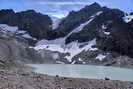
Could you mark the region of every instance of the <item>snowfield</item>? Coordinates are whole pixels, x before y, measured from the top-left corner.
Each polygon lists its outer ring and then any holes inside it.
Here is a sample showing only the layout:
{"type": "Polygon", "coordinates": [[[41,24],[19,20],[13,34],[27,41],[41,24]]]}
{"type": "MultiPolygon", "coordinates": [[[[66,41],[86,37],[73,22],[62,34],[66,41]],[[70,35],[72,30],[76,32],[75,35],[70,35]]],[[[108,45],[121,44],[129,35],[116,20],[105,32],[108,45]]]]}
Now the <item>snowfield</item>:
{"type": "MultiPolygon", "coordinates": [[[[55,42],[55,39],[52,44],[52,41],[45,41],[47,40],[43,41],[44,42],[47,42],[44,44],[43,45],[41,40],[41,42],[38,42],[35,48],[34,46],[34,49],[38,51],[41,50],[46,49],[44,50],[56,51],[62,53],[69,53],[70,54],[68,57],[68,55],[64,57],[70,62],[72,62],[72,60],[71,59],[78,54],[83,51],[89,51],[87,50],[94,51],[99,49],[91,47],[95,45],[96,45],[96,39],[94,39],[91,41],[83,43],[79,43],[76,41],[77,42],[72,42],[66,45],[61,43],[62,44],[56,44],[59,42],[55,42]],[[86,44],[84,47],[80,48],[81,45],[85,44],[86,44]],[[40,43],[42,44],[38,44],[40,43]]],[[[56,41],[60,40],[61,39],[56,39],[56,41]]]]}
{"type": "MultiPolygon", "coordinates": [[[[39,50],[47,50],[51,51],[56,52],[67,54],[67,53],[70,55],[67,55],[63,58],[66,58],[68,62],[71,62],[69,63],[73,64],[77,61],[72,61],[72,58],[80,53],[84,51],[86,52],[87,51],[95,51],[99,49],[93,46],[97,45],[96,44],[96,38],[94,38],[94,39],[87,42],[81,43],[77,42],[79,41],[74,41],[68,44],[65,44],[65,41],[71,34],[76,33],[82,31],[84,27],[90,23],[94,18],[104,12],[100,11],[95,14],[91,16],[89,20],[81,24],[77,27],[71,32],[66,36],[64,37],[53,40],[41,40],[37,42],[35,47],[32,47],[39,52],[44,52],[39,50]]],[[[14,26],[14,27],[3,24],[0,24],[0,28],[1,28],[8,31],[12,32],[16,34],[18,34],[25,38],[31,39],[35,39],[36,41],[36,39],[29,35],[26,31],[20,30],[18,30],[18,27],[14,26]]],[[[54,19],[52,19],[53,21],[53,27],[52,25],[53,29],[54,29],[58,28],[59,22],[60,24],[61,19],[52,18],[54,19]]],[[[55,60],[59,58],[59,54],[55,53],[56,54],[51,55],[54,60],[55,58],[55,60]]],[[[105,56],[99,55],[96,59],[102,60],[104,57],[105,56]]],[[[104,32],[104,34],[108,35],[111,33],[107,32],[104,32]]],[[[104,29],[106,29],[106,26],[104,25],[101,27],[104,29]]],[[[82,61],[84,61],[80,58],[77,60],[82,61]]],[[[58,62],[60,62],[59,60],[58,62]]]]}
{"type": "Polygon", "coordinates": [[[98,55],[97,55],[96,59],[100,60],[101,62],[106,56],[107,55],[100,54],[98,55]]]}
{"type": "MultiPolygon", "coordinates": [[[[74,61],[72,62],[72,58],[77,55],[83,51],[89,51],[87,50],[91,51],[95,51],[99,49],[93,47],[95,44],[96,46],[96,40],[95,38],[92,40],[91,41],[82,43],[78,43],[77,41],[72,42],[66,45],[65,42],[65,41],[67,38],[68,37],[73,33],[76,33],[82,30],[83,30],[83,28],[91,22],[95,17],[96,16],[100,15],[100,14],[104,12],[100,11],[96,13],[97,14],[92,15],[90,19],[84,23],[83,23],[79,26],[77,28],[73,29],[73,31],[71,32],[66,36],[62,38],[60,38],[53,40],[42,40],[38,42],[34,48],[35,50],[40,51],[38,50],[43,50],[43,49],[57,52],[64,53],[68,53],[70,54],[64,57],[65,58],[69,61],[70,63],[71,61],[73,65],[75,63],[74,61]],[[80,46],[81,46],[84,45],[81,49],[80,46]]],[[[109,33],[106,32],[104,33],[109,35],[109,33]]],[[[82,60],[80,59],[79,59],[80,61],[82,60]]],[[[105,29],[105,26],[104,27],[105,29]]]]}

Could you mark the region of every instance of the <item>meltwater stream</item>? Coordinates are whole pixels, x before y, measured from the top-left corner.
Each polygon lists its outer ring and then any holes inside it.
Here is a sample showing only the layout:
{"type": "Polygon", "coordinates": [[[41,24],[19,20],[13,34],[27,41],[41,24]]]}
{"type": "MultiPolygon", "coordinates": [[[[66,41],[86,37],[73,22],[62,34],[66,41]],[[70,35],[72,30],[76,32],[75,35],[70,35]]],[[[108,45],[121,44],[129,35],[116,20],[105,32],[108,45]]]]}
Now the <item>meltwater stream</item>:
{"type": "Polygon", "coordinates": [[[35,72],[43,74],[46,74],[54,76],[57,75],[64,77],[82,78],[97,79],[104,79],[106,77],[111,79],[112,80],[118,80],[129,81],[133,81],[133,70],[131,69],[120,68],[114,67],[97,66],[91,65],[78,65],[64,64],[66,65],[62,64],[31,64],[29,65],[35,68],[35,72]]]}

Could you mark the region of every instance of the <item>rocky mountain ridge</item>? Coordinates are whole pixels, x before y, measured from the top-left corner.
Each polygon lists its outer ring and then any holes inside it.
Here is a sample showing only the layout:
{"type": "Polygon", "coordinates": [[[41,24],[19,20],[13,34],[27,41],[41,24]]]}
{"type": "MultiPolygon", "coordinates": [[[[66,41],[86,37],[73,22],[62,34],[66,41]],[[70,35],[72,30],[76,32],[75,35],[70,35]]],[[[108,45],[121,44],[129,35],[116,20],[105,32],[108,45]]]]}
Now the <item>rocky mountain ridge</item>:
{"type": "Polygon", "coordinates": [[[44,38],[48,39],[48,33],[50,33],[52,28],[51,25],[52,25],[52,21],[48,15],[44,15],[40,13],[35,12],[34,10],[30,10],[19,12],[15,12],[12,10],[9,9],[5,10],[1,10],[0,13],[0,24],[6,24],[12,26],[18,26],[19,30],[23,30],[26,31],[32,36],[38,39],[40,39],[44,38]]]}
{"type": "Polygon", "coordinates": [[[23,34],[23,38],[27,40],[27,36],[28,34],[28,42],[31,43],[32,41],[32,47],[31,48],[35,49],[40,56],[41,54],[41,59],[47,63],[59,63],[80,64],[99,64],[106,65],[114,63],[121,66],[125,57],[126,63],[124,64],[132,66],[132,57],[131,59],[133,52],[133,46],[132,48],[133,41],[133,37],[132,12],[130,15],[118,9],[112,9],[105,7],[100,6],[97,2],[92,4],[93,5],[87,6],[78,11],[72,11],[68,16],[59,21],[57,28],[53,30],[51,26],[52,26],[52,20],[47,15],[43,15],[32,10],[25,11],[21,12],[17,12],[17,13],[12,10],[1,10],[0,13],[0,24],[5,24],[18,27],[18,32],[14,32],[18,34],[23,34]],[[123,59],[119,61],[116,60],[121,58],[121,55],[123,59]],[[30,40],[29,38],[30,35],[30,40]]]}
{"type": "Polygon", "coordinates": [[[112,9],[105,7],[101,7],[99,4],[95,3],[93,4],[84,8],[76,12],[72,11],[67,17],[63,19],[56,31],[57,33],[58,34],[54,36],[58,36],[61,37],[53,40],[43,42],[43,40],[39,42],[38,43],[36,47],[38,47],[42,49],[49,50],[56,52],[56,51],[62,53],[68,53],[68,55],[61,59],[62,61],[60,62],[63,62],[63,60],[67,60],[69,63],[74,64],[79,64],[77,63],[86,64],[96,64],[109,65],[114,64],[119,65],[123,65],[122,61],[126,59],[128,61],[124,64],[128,65],[128,63],[132,65],[132,58],[125,57],[127,56],[132,57],[132,39],[133,33],[132,35],[133,29],[131,24],[132,20],[132,15],[128,15],[122,11],[118,9],[112,9]],[[96,40],[95,44],[91,43],[88,42],[90,42],[95,39],[97,39],[96,40]],[[91,8],[94,12],[92,14],[91,12],[91,8]],[[121,59],[119,58],[124,58],[118,61],[117,60],[117,59],[121,59]],[[60,34],[61,32],[61,36],[57,35],[60,34]],[[97,8],[95,9],[93,10],[93,8],[97,8]],[[123,55],[123,57],[119,56],[123,55]],[[40,42],[40,47],[39,45],[40,42]],[[92,44],[94,45],[89,45],[92,44]],[[98,59],[100,60],[95,60],[98,59]]]}

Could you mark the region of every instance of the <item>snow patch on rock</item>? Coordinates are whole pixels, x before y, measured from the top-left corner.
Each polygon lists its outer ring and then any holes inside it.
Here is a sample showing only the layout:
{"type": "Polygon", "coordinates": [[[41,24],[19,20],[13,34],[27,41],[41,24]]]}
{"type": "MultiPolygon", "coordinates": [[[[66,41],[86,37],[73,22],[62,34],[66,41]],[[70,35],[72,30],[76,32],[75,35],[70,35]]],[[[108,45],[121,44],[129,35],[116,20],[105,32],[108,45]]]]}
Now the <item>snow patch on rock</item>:
{"type": "Polygon", "coordinates": [[[14,32],[18,31],[18,27],[16,26],[11,26],[4,24],[0,24],[0,28],[3,30],[7,31],[14,32]]]}
{"type": "Polygon", "coordinates": [[[76,41],[77,42],[72,42],[66,45],[61,43],[62,44],[58,44],[61,42],[57,43],[55,42],[57,41],[60,39],[56,40],[56,41],[54,40],[53,42],[45,40],[44,40],[41,42],[37,43],[36,47],[34,47],[35,50],[39,50],[43,49],[57,52],[63,53],[67,53],[71,54],[64,57],[70,62],[72,62],[72,60],[71,59],[78,54],[83,51],[88,51],[89,50],[94,51],[98,49],[96,48],[91,47],[95,45],[96,45],[96,39],[94,39],[91,41],[87,42],[87,45],[83,46],[85,47],[80,48],[80,46],[84,43],[79,43],[76,41]],[[43,43],[44,41],[44,45],[43,43]]]}
{"type": "Polygon", "coordinates": [[[103,30],[107,29],[107,25],[106,27],[103,23],[102,28],[103,30]]]}
{"type": "Polygon", "coordinates": [[[96,13],[96,16],[98,16],[104,12],[102,11],[100,11],[96,13]]]}
{"type": "Polygon", "coordinates": [[[76,63],[75,59],[71,64],[75,64],[76,63]]]}
{"type": "Polygon", "coordinates": [[[110,35],[110,32],[103,31],[105,35],[110,35]]]}
{"type": "Polygon", "coordinates": [[[77,59],[82,62],[83,60],[80,58],[77,59]]]}
{"type": "Polygon", "coordinates": [[[98,54],[96,58],[97,59],[101,61],[106,57],[106,55],[100,54],[98,54]]]}
{"type": "Polygon", "coordinates": [[[46,45],[38,45],[35,47],[33,48],[36,50],[47,49],[45,50],[56,51],[62,53],[64,53],[64,50],[60,45],[56,44],[48,44],[46,45]]]}
{"type": "Polygon", "coordinates": [[[65,44],[65,38],[57,38],[59,39],[51,40],[45,40],[45,39],[38,42],[36,45],[45,45],[50,44],[63,45],[65,44]]]}
{"type": "Polygon", "coordinates": [[[98,16],[104,12],[102,11],[100,11],[95,14],[90,17],[93,18],[97,16],[98,16]]]}
{"type": "Polygon", "coordinates": [[[77,33],[82,30],[85,26],[91,22],[94,18],[91,18],[90,20],[84,23],[83,23],[72,31],[73,32],[71,32],[66,36],[68,37],[73,33],[77,33]]]}
{"type": "Polygon", "coordinates": [[[27,32],[23,30],[19,30],[17,26],[10,26],[6,24],[0,24],[0,30],[4,31],[6,34],[6,32],[10,32],[14,34],[19,35],[25,38],[32,39],[36,40],[34,37],[30,36],[27,32]]]}
{"type": "Polygon", "coordinates": [[[133,19],[133,15],[128,15],[124,17],[123,18],[126,23],[127,23],[132,21],[133,19]]]}

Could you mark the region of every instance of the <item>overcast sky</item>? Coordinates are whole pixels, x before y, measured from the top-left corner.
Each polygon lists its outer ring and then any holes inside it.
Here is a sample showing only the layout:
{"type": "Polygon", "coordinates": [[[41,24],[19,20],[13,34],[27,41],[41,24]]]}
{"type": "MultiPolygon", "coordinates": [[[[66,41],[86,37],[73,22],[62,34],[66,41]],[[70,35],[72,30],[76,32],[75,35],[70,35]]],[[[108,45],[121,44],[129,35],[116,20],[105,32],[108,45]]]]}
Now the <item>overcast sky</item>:
{"type": "Polygon", "coordinates": [[[39,12],[46,14],[53,15],[53,16],[62,17],[68,14],[69,11],[74,10],[80,10],[78,9],[85,7],[83,6],[88,5],[94,2],[97,2],[103,6],[106,6],[112,8],[118,8],[126,12],[130,12],[132,11],[133,13],[133,0],[0,0],[0,9],[14,9],[16,11],[21,11],[29,9],[33,9],[39,12]]]}

